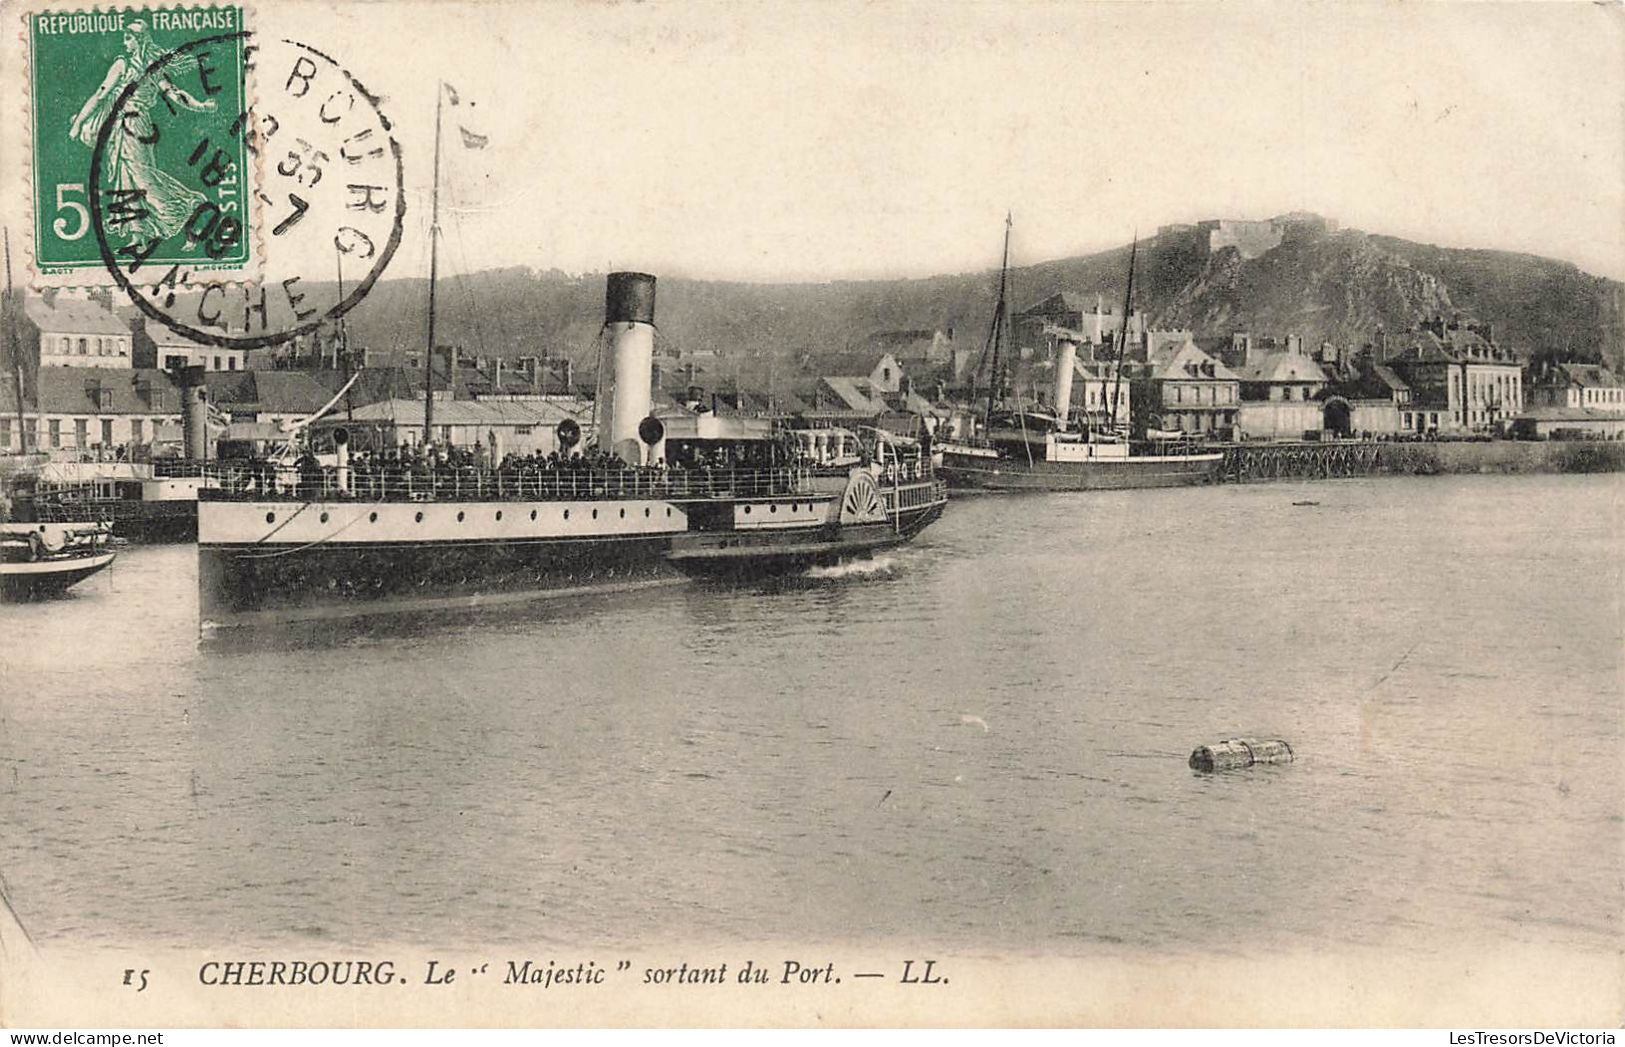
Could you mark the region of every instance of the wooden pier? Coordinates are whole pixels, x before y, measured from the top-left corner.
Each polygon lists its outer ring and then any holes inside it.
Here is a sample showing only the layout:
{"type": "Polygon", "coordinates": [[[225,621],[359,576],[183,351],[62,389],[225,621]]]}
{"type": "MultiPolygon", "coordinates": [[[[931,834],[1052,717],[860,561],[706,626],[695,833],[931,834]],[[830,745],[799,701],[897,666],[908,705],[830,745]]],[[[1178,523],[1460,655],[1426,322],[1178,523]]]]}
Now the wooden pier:
{"type": "Polygon", "coordinates": [[[1306,442],[1285,444],[1229,445],[1223,448],[1224,458],[1215,477],[1218,482],[1243,482],[1340,478],[1372,475],[1380,471],[1382,465],[1381,444],[1368,442],[1306,442]]]}

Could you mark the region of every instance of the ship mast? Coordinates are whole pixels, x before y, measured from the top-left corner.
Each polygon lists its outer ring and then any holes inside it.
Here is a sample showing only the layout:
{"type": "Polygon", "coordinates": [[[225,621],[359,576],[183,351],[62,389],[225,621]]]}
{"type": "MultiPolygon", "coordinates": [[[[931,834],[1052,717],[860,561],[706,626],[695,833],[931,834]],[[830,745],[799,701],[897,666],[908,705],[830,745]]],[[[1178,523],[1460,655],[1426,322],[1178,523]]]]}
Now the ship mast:
{"type": "Polygon", "coordinates": [[[998,295],[988,338],[988,344],[991,350],[990,383],[986,410],[984,416],[984,432],[990,430],[990,422],[999,388],[1000,346],[1002,339],[1006,309],[1006,296],[1010,238],[1013,221],[1012,215],[1007,212],[1006,229],[1003,248],[998,295]]]}
{"type": "MultiPolygon", "coordinates": [[[[430,234],[431,246],[428,296],[427,347],[424,366],[425,388],[423,443],[425,447],[431,442],[433,407],[432,383],[435,342],[435,289],[437,273],[437,250],[439,234],[438,207],[440,180],[440,162],[442,111],[446,87],[443,82],[437,82],[437,93],[431,223],[430,234]]],[[[448,371],[448,384],[455,382],[455,375],[448,371]]]]}
{"type": "MultiPolygon", "coordinates": [[[[342,362],[342,376],[347,384],[350,377],[350,364],[347,335],[347,326],[342,314],[338,317],[336,334],[338,344],[337,351],[342,362]]],[[[342,263],[342,251],[336,251],[337,284],[337,299],[342,303],[344,299],[344,287],[342,263]]],[[[353,398],[346,395],[346,420],[353,422],[353,398]]]]}
{"type": "Polygon", "coordinates": [[[1122,321],[1119,335],[1114,380],[1109,413],[1109,429],[1115,433],[1117,422],[1117,408],[1119,403],[1123,363],[1126,352],[1126,344],[1129,316],[1132,299],[1134,272],[1137,253],[1137,231],[1132,245],[1122,321]]]}
{"type": "Polygon", "coordinates": [[[6,273],[6,293],[5,300],[9,346],[15,385],[15,400],[18,422],[19,448],[22,453],[27,453],[27,430],[23,400],[23,379],[21,354],[17,330],[16,312],[18,307],[13,288],[9,242],[9,227],[4,232],[4,250],[6,273]]]}

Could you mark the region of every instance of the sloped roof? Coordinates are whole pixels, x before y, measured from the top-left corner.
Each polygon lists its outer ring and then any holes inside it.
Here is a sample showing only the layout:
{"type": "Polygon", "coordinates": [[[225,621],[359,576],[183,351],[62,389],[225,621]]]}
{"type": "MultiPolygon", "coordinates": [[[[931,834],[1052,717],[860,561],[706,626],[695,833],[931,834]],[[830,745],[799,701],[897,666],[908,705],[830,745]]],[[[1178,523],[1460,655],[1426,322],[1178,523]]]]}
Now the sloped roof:
{"type": "Polygon", "coordinates": [[[865,340],[865,344],[877,351],[895,353],[916,346],[920,343],[933,344],[938,332],[930,329],[914,329],[910,330],[889,330],[872,332],[865,340]]]}
{"type": "Polygon", "coordinates": [[[197,342],[174,331],[164,324],[154,321],[149,321],[142,326],[146,337],[158,346],[169,348],[182,348],[190,351],[203,352],[219,351],[220,347],[212,346],[197,342]]]}
{"type": "MultiPolygon", "coordinates": [[[[1618,378],[1607,368],[1598,364],[1560,363],[1553,366],[1553,377],[1557,380],[1555,384],[1560,384],[1584,388],[1619,388],[1621,384],[1618,378]]],[[[1554,384],[1548,381],[1541,384],[1554,384]]]]}
{"type": "MultiPolygon", "coordinates": [[[[1090,363],[1078,358],[1074,357],[1074,376],[1092,380],[1108,379],[1114,377],[1115,373],[1114,363],[1107,362],[1090,363]]],[[[1125,381],[1128,376],[1128,372],[1125,368],[1124,375],[1125,381]]]]}
{"type": "Polygon", "coordinates": [[[46,334],[131,335],[131,329],[114,314],[96,302],[60,297],[50,306],[41,298],[27,298],[24,303],[23,313],[28,320],[46,334]]]}
{"type": "Polygon", "coordinates": [[[1324,382],[1328,379],[1322,368],[1312,359],[1300,353],[1286,352],[1264,354],[1243,365],[1237,373],[1240,380],[1246,382],[1274,383],[1289,382],[1324,382]]]}
{"type": "Polygon", "coordinates": [[[922,415],[931,414],[935,410],[935,406],[931,400],[917,393],[910,391],[904,394],[902,401],[903,409],[909,412],[922,415]]]}
{"type": "Polygon", "coordinates": [[[75,367],[41,366],[38,373],[35,410],[47,414],[126,415],[176,414],[182,409],[181,393],[167,372],[154,368],[126,369],[88,369],[75,367]],[[109,407],[99,406],[96,392],[99,388],[110,396],[109,407]]]}
{"type": "Polygon", "coordinates": [[[1408,333],[1413,342],[1400,352],[1389,356],[1388,363],[1480,363],[1518,366],[1518,357],[1512,350],[1489,342],[1476,332],[1463,328],[1452,328],[1447,331],[1448,338],[1441,338],[1430,329],[1408,333]]]}
{"type": "Polygon", "coordinates": [[[886,410],[886,404],[872,395],[867,388],[868,381],[849,377],[823,377],[823,383],[851,410],[860,412],[877,414],[886,410]]]}
{"type": "Polygon", "coordinates": [[[1522,419],[1551,422],[1560,421],[1598,421],[1609,420],[1617,422],[1625,421],[1625,416],[1616,413],[1594,408],[1542,405],[1527,409],[1515,417],[1522,419]]]}
{"type": "Polygon", "coordinates": [[[333,393],[303,371],[250,371],[209,372],[204,376],[211,402],[242,408],[252,407],[259,411],[277,413],[312,413],[331,400],[333,393]]]}
{"type": "Polygon", "coordinates": [[[1389,367],[1384,364],[1374,364],[1371,369],[1371,373],[1387,388],[1396,391],[1409,391],[1411,387],[1405,380],[1389,367]]]}
{"type": "Polygon", "coordinates": [[[820,376],[855,377],[868,378],[880,364],[884,357],[892,354],[879,350],[865,352],[859,351],[816,356],[809,363],[810,368],[820,376]]]}
{"type": "Polygon", "coordinates": [[[317,410],[331,398],[332,394],[307,374],[297,371],[260,371],[248,372],[254,376],[254,385],[262,410],[277,412],[296,412],[317,410]]]}
{"type": "MultiPolygon", "coordinates": [[[[1043,298],[1019,312],[1017,316],[1027,316],[1051,311],[1058,307],[1071,312],[1092,312],[1097,302],[1086,299],[1084,295],[1070,291],[1057,291],[1043,298]]],[[[1105,316],[1109,311],[1102,307],[1102,312],[1105,316]]]]}
{"type": "Polygon", "coordinates": [[[1237,374],[1202,350],[1192,341],[1187,340],[1181,344],[1165,346],[1153,353],[1150,362],[1152,379],[1209,380],[1239,381],[1237,374]],[[1186,368],[1186,363],[1212,364],[1213,374],[1191,375],[1186,368]]]}

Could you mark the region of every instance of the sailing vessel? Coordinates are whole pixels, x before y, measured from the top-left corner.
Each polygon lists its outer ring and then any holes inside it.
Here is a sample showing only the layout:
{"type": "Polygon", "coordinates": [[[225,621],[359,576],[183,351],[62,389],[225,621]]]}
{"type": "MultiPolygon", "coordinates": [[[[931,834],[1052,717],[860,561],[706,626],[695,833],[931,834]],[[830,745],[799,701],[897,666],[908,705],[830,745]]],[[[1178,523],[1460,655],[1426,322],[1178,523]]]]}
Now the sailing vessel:
{"type": "Polygon", "coordinates": [[[999,404],[1010,328],[1007,300],[1011,219],[1007,217],[998,293],[985,353],[990,362],[989,389],[979,428],[967,438],[938,443],[941,474],[952,489],[994,492],[1095,490],[1179,486],[1211,481],[1224,456],[1181,433],[1149,433],[1135,440],[1118,418],[1138,238],[1131,249],[1122,328],[1117,341],[1112,387],[1106,399],[1108,415],[1104,427],[1075,424],[1070,409],[1076,357],[1071,342],[1059,342],[1055,362],[1054,413],[999,404]]]}

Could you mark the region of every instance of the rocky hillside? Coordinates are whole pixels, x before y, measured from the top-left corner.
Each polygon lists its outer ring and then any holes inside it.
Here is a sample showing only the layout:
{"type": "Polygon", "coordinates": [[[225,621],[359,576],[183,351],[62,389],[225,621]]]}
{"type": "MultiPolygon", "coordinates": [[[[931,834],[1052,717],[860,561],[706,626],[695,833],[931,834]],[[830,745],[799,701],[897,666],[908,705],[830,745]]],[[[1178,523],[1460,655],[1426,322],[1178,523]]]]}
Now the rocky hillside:
{"type": "Polygon", "coordinates": [[[1319,238],[1291,240],[1249,261],[1231,247],[1203,258],[1197,270],[1170,297],[1154,302],[1154,318],[1159,326],[1190,329],[1201,335],[1223,335],[1239,329],[1271,334],[1301,333],[1307,346],[1327,342],[1362,345],[1380,325],[1391,331],[1407,326],[1412,318],[1460,309],[1445,282],[1431,272],[1414,267],[1399,255],[1381,249],[1365,234],[1351,231],[1319,238]]]}

